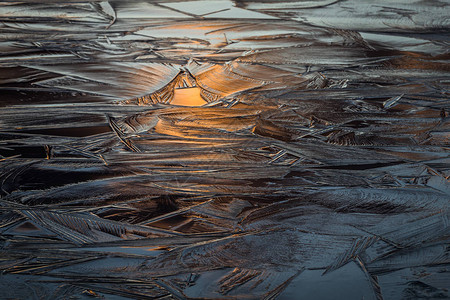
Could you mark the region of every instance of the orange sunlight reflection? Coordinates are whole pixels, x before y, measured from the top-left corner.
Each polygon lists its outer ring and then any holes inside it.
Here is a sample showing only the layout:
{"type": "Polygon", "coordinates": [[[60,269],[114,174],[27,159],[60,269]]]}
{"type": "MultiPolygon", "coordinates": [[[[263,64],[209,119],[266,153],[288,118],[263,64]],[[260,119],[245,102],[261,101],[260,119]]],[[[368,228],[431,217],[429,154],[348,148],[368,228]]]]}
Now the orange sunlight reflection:
{"type": "Polygon", "coordinates": [[[193,88],[174,89],[174,96],[172,101],[171,102],[172,105],[189,106],[201,106],[207,103],[206,101],[201,98],[200,93],[200,88],[196,87],[191,87],[193,88]]]}

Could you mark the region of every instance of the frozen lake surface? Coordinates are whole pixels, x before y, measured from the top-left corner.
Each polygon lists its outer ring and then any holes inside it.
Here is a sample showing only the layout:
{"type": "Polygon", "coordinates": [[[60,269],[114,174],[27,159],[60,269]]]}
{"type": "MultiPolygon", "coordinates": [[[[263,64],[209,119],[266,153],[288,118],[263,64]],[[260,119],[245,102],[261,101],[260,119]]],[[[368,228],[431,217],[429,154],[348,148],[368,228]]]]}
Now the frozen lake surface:
{"type": "Polygon", "coordinates": [[[116,1],[0,2],[0,299],[14,299],[290,299],[449,299],[450,265],[450,198],[449,1],[383,0],[254,1],[116,1]]]}

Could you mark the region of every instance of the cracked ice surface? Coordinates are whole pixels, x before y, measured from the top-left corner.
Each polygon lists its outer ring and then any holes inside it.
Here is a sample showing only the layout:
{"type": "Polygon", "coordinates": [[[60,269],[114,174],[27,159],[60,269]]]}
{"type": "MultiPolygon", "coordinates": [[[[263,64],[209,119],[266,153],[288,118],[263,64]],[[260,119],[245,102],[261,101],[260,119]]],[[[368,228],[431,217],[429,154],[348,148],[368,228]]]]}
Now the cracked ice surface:
{"type": "Polygon", "coordinates": [[[0,3],[0,270],[0,299],[56,299],[102,297],[109,299],[197,298],[206,299],[437,299],[448,298],[449,267],[450,131],[449,120],[448,1],[251,1],[68,1],[64,4],[38,1],[0,3]]]}

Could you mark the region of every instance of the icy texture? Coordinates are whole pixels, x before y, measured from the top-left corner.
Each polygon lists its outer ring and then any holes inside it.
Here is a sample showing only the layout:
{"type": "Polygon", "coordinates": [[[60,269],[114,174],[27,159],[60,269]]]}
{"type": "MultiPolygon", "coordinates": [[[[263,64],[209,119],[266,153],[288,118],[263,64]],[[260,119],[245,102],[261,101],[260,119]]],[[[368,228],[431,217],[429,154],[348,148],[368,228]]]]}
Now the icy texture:
{"type": "Polygon", "coordinates": [[[450,165],[448,1],[205,1],[107,1],[55,3],[0,2],[0,278],[0,299],[86,299],[94,297],[110,299],[198,298],[243,299],[438,299],[449,298],[450,267],[449,188],[450,165]]]}

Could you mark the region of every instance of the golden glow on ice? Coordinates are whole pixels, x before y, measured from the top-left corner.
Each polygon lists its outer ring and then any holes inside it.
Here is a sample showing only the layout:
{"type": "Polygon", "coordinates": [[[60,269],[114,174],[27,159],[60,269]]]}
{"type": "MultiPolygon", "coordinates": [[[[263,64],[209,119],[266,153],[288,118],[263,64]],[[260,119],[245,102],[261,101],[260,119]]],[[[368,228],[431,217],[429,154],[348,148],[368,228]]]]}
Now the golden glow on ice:
{"type": "Polygon", "coordinates": [[[200,95],[200,88],[196,87],[191,87],[193,88],[174,89],[174,96],[172,101],[171,102],[172,105],[187,106],[201,106],[207,103],[200,95]]]}

